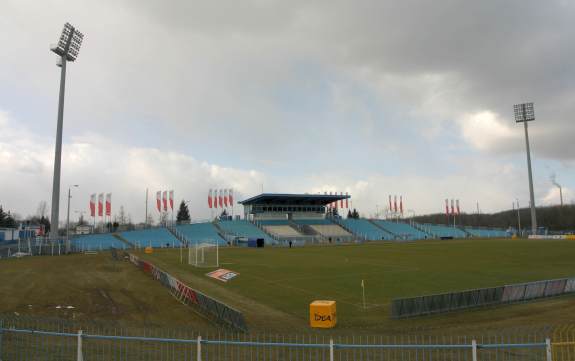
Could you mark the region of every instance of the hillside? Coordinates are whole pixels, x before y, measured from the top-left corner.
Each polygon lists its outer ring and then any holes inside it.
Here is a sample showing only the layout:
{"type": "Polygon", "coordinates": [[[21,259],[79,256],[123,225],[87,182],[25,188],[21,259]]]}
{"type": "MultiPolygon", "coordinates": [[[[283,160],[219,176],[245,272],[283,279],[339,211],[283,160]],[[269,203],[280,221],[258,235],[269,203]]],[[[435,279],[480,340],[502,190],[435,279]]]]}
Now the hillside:
{"type": "MultiPolygon", "coordinates": [[[[563,206],[537,207],[537,222],[540,227],[545,227],[552,231],[575,231],[575,205],[565,205],[563,206]]],[[[491,214],[461,214],[456,220],[458,225],[481,227],[495,227],[502,228],[517,227],[517,210],[509,210],[491,214]]],[[[429,215],[417,216],[413,218],[416,222],[425,223],[446,224],[446,217],[444,213],[438,213],[429,215]]],[[[524,229],[530,227],[530,208],[520,208],[521,227],[524,229]]]]}

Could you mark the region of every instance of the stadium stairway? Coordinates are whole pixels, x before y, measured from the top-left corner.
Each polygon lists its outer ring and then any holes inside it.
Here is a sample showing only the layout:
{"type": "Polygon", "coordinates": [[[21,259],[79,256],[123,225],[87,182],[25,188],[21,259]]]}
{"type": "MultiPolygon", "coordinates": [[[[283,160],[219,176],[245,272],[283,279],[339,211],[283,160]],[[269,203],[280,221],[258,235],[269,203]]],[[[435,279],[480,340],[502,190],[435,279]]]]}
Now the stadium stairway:
{"type": "Polygon", "coordinates": [[[190,241],[180,232],[179,232],[175,226],[166,226],[167,230],[179,241],[184,245],[187,247],[188,245],[189,247],[190,241]]]}
{"type": "Polygon", "coordinates": [[[342,219],[334,219],[331,221],[336,224],[343,228],[346,231],[364,240],[368,240],[363,236],[358,234],[345,225],[342,219]]]}
{"type": "Polygon", "coordinates": [[[413,221],[411,226],[421,232],[426,234],[430,238],[439,238],[438,236],[425,229],[422,225],[415,222],[414,223],[413,221]]]}
{"type": "Polygon", "coordinates": [[[462,226],[458,226],[460,227],[456,227],[460,230],[464,233],[465,233],[466,237],[466,238],[470,238],[474,237],[472,233],[471,233],[463,227],[462,226]]]}
{"type": "Polygon", "coordinates": [[[371,222],[380,228],[394,235],[396,240],[411,240],[428,239],[433,237],[430,234],[415,227],[407,223],[401,222],[393,222],[385,220],[373,219],[371,222]]]}
{"type": "Polygon", "coordinates": [[[269,244],[275,244],[278,242],[273,237],[263,230],[262,230],[252,223],[246,220],[237,220],[233,221],[229,220],[225,220],[214,223],[218,229],[222,231],[227,237],[224,239],[229,240],[229,237],[236,238],[234,237],[257,238],[262,238],[269,244]]]}
{"type": "Polygon", "coordinates": [[[213,222],[197,222],[199,223],[182,224],[175,226],[175,233],[189,245],[195,244],[199,242],[203,242],[207,240],[217,241],[220,246],[228,244],[226,240],[221,234],[220,230],[218,230],[213,222]]]}
{"type": "Polygon", "coordinates": [[[261,223],[253,222],[255,221],[250,221],[250,223],[259,229],[264,233],[273,239],[277,241],[281,240],[277,237],[277,235],[271,233],[267,230],[264,227],[261,223]]]}
{"type": "Polygon", "coordinates": [[[395,233],[384,227],[380,224],[378,224],[375,220],[371,219],[368,219],[369,222],[378,228],[390,234],[395,238],[399,238],[399,236],[395,233]]]}
{"type": "Polygon", "coordinates": [[[130,242],[119,234],[120,233],[113,233],[112,236],[129,246],[131,248],[136,248],[134,244],[130,242]]]}
{"type": "Polygon", "coordinates": [[[157,228],[150,228],[143,230],[137,230],[120,232],[121,236],[133,243],[138,247],[143,247],[150,246],[155,248],[178,247],[180,246],[180,241],[176,238],[164,227],[157,228]]]}
{"type": "Polygon", "coordinates": [[[215,219],[212,223],[214,227],[216,230],[217,234],[227,242],[230,242],[235,236],[221,228],[219,224],[215,219]]]}
{"type": "Polygon", "coordinates": [[[468,233],[461,230],[461,229],[450,226],[438,224],[419,224],[414,221],[414,227],[415,227],[422,231],[431,234],[435,238],[467,238],[468,233]]]}
{"type": "Polygon", "coordinates": [[[292,226],[296,228],[299,232],[306,236],[322,237],[321,236],[321,235],[309,225],[307,224],[298,224],[292,221],[292,226]]]}
{"type": "Polygon", "coordinates": [[[353,234],[363,240],[370,241],[393,240],[396,236],[384,230],[366,219],[350,219],[335,219],[333,221],[352,234],[353,234]]]}

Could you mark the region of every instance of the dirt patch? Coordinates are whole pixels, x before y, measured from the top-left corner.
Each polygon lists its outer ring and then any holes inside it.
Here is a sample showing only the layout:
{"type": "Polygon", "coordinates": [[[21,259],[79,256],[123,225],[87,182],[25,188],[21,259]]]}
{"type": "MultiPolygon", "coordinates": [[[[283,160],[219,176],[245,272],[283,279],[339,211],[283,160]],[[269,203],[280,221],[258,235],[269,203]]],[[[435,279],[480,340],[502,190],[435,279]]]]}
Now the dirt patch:
{"type": "Polygon", "coordinates": [[[107,291],[102,289],[98,289],[99,294],[107,301],[109,306],[109,310],[113,316],[117,316],[119,313],[119,307],[111,296],[107,291]]]}

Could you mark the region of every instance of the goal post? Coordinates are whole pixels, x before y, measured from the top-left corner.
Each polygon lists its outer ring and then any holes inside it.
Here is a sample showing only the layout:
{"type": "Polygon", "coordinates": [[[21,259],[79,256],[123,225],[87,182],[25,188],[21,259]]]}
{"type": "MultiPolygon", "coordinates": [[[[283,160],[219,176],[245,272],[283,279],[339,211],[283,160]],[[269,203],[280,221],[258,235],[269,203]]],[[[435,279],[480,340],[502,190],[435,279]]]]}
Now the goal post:
{"type": "Polygon", "coordinates": [[[219,267],[219,245],[217,240],[209,239],[207,240],[197,241],[193,244],[188,247],[188,264],[197,267],[219,267]]]}

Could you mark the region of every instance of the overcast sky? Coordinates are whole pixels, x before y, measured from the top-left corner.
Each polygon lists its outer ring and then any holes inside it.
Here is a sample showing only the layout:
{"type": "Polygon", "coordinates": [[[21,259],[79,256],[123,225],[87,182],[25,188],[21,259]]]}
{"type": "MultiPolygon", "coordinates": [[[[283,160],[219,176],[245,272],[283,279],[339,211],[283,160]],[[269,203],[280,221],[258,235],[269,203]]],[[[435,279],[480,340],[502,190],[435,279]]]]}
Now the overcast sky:
{"type": "Polygon", "coordinates": [[[67,187],[79,183],[73,194],[71,211],[87,211],[90,193],[112,192],[114,213],[122,204],[135,221],[143,220],[146,190],[174,189],[176,201],[189,200],[193,219],[209,217],[206,198],[209,188],[233,188],[239,200],[261,192],[350,192],[355,206],[366,216],[387,205],[387,195],[403,195],[406,208],[419,214],[442,211],[445,198],[460,198],[463,212],[475,212],[477,201],[482,211],[491,212],[510,208],[516,197],[524,207],[529,201],[523,128],[513,121],[513,103],[534,101],[537,120],[530,124],[536,204],[547,205],[559,203],[558,191],[549,178],[554,173],[567,203],[575,200],[575,68],[575,1],[473,1],[240,1],[142,0],[56,1],[1,0],[0,11],[0,205],[23,216],[34,214],[40,201],[51,203],[51,195],[59,74],[55,56],[48,46],[57,42],[63,23],[70,22],[86,35],[78,60],[68,66],[62,173],[61,220],[64,216],[67,187]]]}

